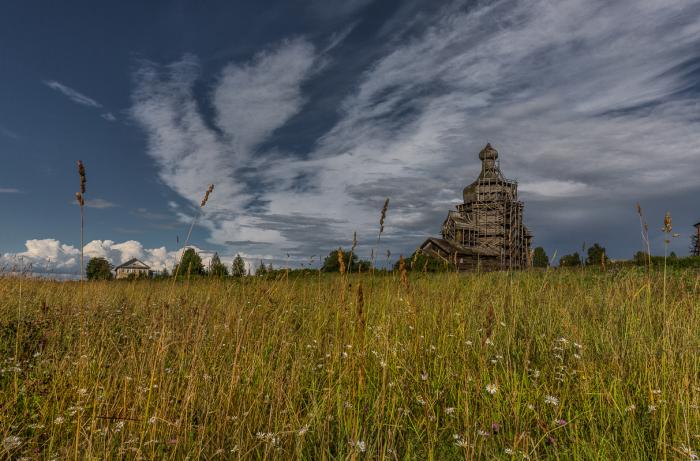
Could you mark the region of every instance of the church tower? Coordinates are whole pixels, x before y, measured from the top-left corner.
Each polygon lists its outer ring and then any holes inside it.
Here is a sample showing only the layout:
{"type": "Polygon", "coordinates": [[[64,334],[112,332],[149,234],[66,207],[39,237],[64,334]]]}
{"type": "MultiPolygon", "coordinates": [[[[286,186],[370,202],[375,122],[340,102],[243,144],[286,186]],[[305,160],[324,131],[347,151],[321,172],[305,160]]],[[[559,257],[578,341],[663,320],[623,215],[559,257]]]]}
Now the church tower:
{"type": "Polygon", "coordinates": [[[463,202],[449,212],[442,226],[442,238],[429,238],[419,247],[422,251],[452,264],[459,270],[474,270],[521,269],[529,266],[530,246],[532,235],[523,223],[523,203],[518,200],[517,182],[505,178],[499,169],[498,152],[488,143],[479,154],[482,165],[481,172],[477,179],[463,190],[463,202]]]}

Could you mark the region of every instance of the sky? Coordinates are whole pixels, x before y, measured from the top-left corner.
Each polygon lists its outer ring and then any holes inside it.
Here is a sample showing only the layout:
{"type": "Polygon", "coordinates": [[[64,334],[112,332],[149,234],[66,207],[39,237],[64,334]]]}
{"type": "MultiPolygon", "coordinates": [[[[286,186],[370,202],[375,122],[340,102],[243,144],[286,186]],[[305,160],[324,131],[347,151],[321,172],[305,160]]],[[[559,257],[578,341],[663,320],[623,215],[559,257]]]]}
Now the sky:
{"type": "Polygon", "coordinates": [[[477,1],[393,0],[183,1],[55,2],[26,0],[4,4],[0,23],[0,267],[31,264],[36,271],[75,274],[79,269],[80,219],[74,196],[80,185],[75,162],[80,158],[86,166],[85,255],[107,257],[115,265],[136,256],[155,268],[172,267],[208,184],[216,186],[188,241],[207,257],[217,251],[227,263],[238,253],[254,264],[261,260],[279,266],[315,265],[335,247],[349,247],[356,231],[360,256],[410,254],[429,236],[438,236],[442,221],[480,171],[479,150],[489,141],[498,151],[504,176],[517,180],[534,246],[543,246],[550,256],[571,253],[599,241],[611,258],[628,258],[643,247],[635,204],[640,203],[648,222],[653,253],[663,253],[662,216],[670,211],[676,234],[668,247],[680,255],[688,254],[692,226],[700,217],[700,2],[687,0],[583,0],[477,1]],[[380,213],[385,198],[390,198],[384,233],[377,243],[380,213]]]}

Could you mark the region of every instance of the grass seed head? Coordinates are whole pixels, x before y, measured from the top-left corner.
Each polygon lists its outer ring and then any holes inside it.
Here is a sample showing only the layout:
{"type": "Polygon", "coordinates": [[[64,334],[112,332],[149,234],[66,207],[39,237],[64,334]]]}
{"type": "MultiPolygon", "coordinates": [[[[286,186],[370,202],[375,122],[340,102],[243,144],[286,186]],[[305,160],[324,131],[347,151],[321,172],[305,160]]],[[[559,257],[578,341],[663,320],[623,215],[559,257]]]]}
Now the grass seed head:
{"type": "Polygon", "coordinates": [[[211,193],[213,192],[214,188],[214,184],[210,184],[206,192],[205,191],[205,195],[200,204],[200,208],[201,206],[203,208],[206,204],[208,200],[211,193]]]}

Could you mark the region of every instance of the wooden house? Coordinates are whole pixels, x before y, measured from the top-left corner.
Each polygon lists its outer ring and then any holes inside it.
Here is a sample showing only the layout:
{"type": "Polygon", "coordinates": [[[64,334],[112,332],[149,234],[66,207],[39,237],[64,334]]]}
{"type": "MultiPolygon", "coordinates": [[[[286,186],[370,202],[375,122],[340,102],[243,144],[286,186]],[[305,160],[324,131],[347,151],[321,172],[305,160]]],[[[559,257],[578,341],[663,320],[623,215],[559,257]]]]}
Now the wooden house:
{"type": "Polygon", "coordinates": [[[420,247],[421,251],[452,264],[459,270],[474,270],[521,269],[530,266],[530,247],[532,235],[523,222],[523,203],[518,201],[517,182],[505,178],[499,169],[498,152],[488,143],[478,155],[483,165],[478,179],[463,189],[463,202],[449,212],[442,226],[441,238],[428,238],[420,247]]]}
{"type": "Polygon", "coordinates": [[[119,279],[131,277],[149,277],[153,274],[149,266],[141,261],[135,258],[134,258],[120,265],[115,268],[116,278],[119,279]]]}
{"type": "Polygon", "coordinates": [[[694,225],[695,229],[695,232],[692,237],[691,242],[691,254],[694,256],[700,256],[700,221],[694,225]]]}

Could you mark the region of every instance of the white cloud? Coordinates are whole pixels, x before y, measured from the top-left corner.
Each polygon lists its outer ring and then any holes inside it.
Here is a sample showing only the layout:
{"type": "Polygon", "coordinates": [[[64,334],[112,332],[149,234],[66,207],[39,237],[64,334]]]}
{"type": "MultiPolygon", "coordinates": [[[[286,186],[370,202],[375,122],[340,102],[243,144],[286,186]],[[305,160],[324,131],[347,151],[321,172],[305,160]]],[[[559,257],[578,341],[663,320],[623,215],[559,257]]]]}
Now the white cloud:
{"type": "MultiPolygon", "coordinates": [[[[100,198],[96,198],[94,199],[89,199],[85,201],[85,206],[89,208],[102,209],[112,208],[117,206],[116,204],[107,200],[100,198]]],[[[78,204],[73,202],[71,203],[78,204]]]]}
{"type": "MultiPolygon", "coordinates": [[[[80,248],[69,244],[65,244],[55,239],[32,239],[25,242],[26,250],[15,254],[0,254],[0,273],[14,271],[31,268],[33,272],[69,275],[79,275],[80,248]]],[[[111,240],[94,240],[84,245],[84,255],[86,262],[93,257],[103,257],[115,266],[134,258],[141,260],[150,266],[152,270],[172,269],[180,257],[182,249],[174,250],[169,250],[164,246],[153,248],[144,248],[140,241],[130,240],[118,243],[111,240]]],[[[241,253],[247,265],[256,264],[261,258],[269,262],[272,258],[268,255],[254,255],[241,253]]],[[[201,257],[206,268],[215,252],[190,245],[201,257]]],[[[235,255],[219,254],[220,258],[224,264],[230,266],[235,255]]]]}
{"type": "MultiPolygon", "coordinates": [[[[158,163],[162,180],[195,205],[209,181],[218,185],[202,223],[210,229],[212,243],[251,242],[249,248],[266,243],[268,253],[307,252],[331,242],[348,241],[354,229],[362,236],[374,236],[383,197],[392,197],[387,226],[387,242],[405,248],[418,244],[422,235],[439,232],[440,216],[478,172],[477,151],[490,140],[500,152],[505,175],[521,180],[524,197],[535,199],[526,208],[542,214],[553,205],[598,194],[610,197],[609,206],[627,207],[630,200],[697,189],[700,151],[697,141],[697,98],[681,92],[690,85],[682,67],[695,57],[700,43],[700,6],[690,0],[597,2],[540,0],[524,3],[504,0],[465,8],[451,7],[426,21],[424,32],[387,41],[385,52],[363,75],[339,109],[339,120],[302,159],[282,152],[258,150],[274,131],[303,109],[302,83],[312,76],[318,58],[305,40],[291,40],[244,63],[227,65],[211,94],[216,130],[205,123],[191,90],[200,68],[192,56],[164,69],[148,63],[138,74],[133,113],[149,134],[149,152],[158,163]]],[[[577,202],[577,219],[586,219],[597,211],[594,204],[581,200],[577,202]]]]}
{"type": "Polygon", "coordinates": [[[18,189],[14,188],[10,188],[0,187],[0,193],[15,194],[21,193],[22,191],[18,189]]]}
{"type": "Polygon", "coordinates": [[[116,121],[116,117],[110,112],[106,112],[106,113],[101,114],[101,117],[108,121],[116,121]]]}
{"type": "Polygon", "coordinates": [[[42,82],[50,88],[55,90],[61,93],[70,99],[74,102],[81,105],[98,108],[103,107],[100,103],[93,99],[81,93],[80,92],[61,83],[53,80],[47,80],[42,82]]]}

